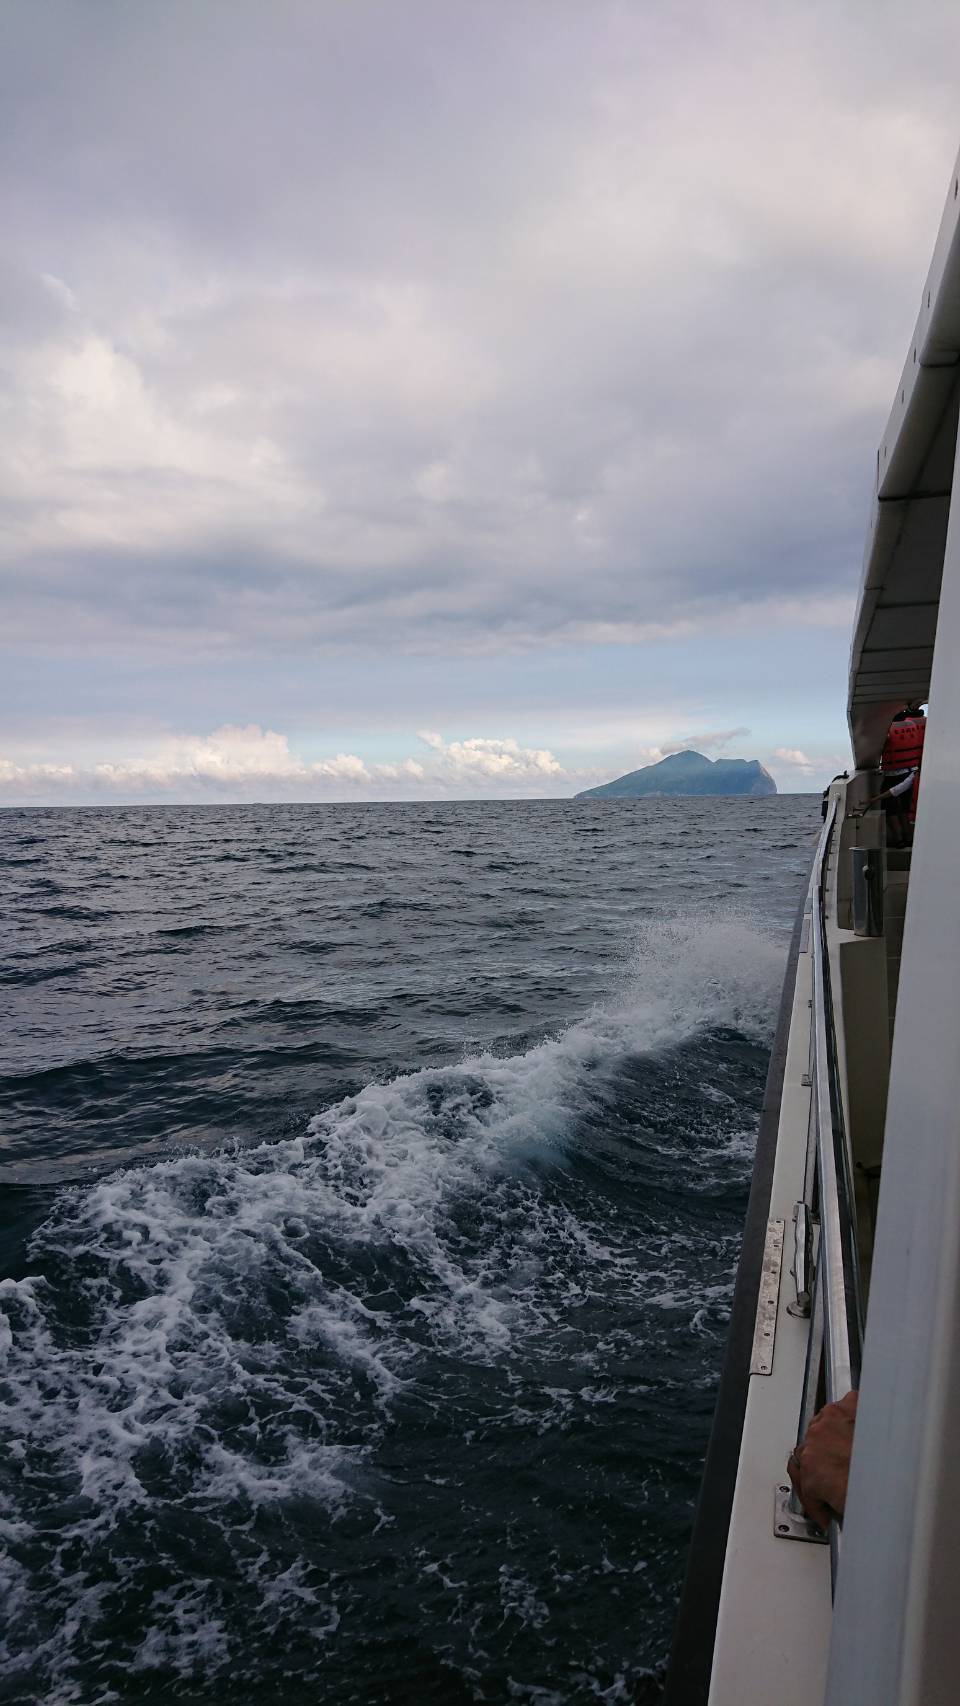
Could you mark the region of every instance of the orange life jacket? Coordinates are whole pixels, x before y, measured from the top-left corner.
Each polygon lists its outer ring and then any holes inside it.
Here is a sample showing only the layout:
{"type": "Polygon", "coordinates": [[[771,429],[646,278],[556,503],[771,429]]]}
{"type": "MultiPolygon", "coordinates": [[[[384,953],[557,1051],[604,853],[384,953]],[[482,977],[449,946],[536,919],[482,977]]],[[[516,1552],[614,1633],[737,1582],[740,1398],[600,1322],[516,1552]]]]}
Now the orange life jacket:
{"type": "Polygon", "coordinates": [[[881,758],[881,767],[884,772],[902,771],[916,767],[918,772],[914,782],[909,813],[911,821],[915,820],[920,777],[919,770],[922,758],[927,718],[920,716],[906,718],[891,724],[881,758]]]}
{"type": "Polygon", "coordinates": [[[911,717],[891,724],[881,758],[881,767],[884,771],[905,770],[919,765],[922,759],[926,722],[926,717],[911,717]]]}

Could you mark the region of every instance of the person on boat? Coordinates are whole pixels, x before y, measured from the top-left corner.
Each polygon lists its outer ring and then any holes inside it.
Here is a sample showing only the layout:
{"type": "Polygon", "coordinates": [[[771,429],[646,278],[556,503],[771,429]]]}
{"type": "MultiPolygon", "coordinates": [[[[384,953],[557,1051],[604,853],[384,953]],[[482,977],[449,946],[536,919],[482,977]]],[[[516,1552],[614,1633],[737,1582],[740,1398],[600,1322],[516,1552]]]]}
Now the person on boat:
{"type": "Polygon", "coordinates": [[[919,773],[918,769],[911,769],[899,775],[891,786],[869,800],[853,815],[858,818],[873,806],[882,803],[886,816],[888,843],[894,847],[901,848],[909,846],[912,838],[911,831],[910,810],[919,773]]]}
{"type": "Polygon", "coordinates": [[[859,1392],[853,1390],[838,1402],[825,1405],[811,1420],[803,1440],[790,1455],[787,1466],[790,1481],[806,1513],[820,1527],[826,1531],[831,1520],[841,1520],[844,1514],[859,1392]]]}
{"type": "Polygon", "coordinates": [[[913,789],[907,807],[907,823],[904,827],[909,838],[915,820],[926,725],[926,717],[921,704],[914,700],[896,714],[891,723],[881,757],[881,768],[884,774],[884,780],[888,785],[901,780],[909,772],[913,772],[913,789]]]}
{"type": "Polygon", "coordinates": [[[914,701],[895,714],[891,722],[881,757],[881,768],[885,770],[900,770],[920,765],[922,758],[926,721],[922,705],[914,701]]]}

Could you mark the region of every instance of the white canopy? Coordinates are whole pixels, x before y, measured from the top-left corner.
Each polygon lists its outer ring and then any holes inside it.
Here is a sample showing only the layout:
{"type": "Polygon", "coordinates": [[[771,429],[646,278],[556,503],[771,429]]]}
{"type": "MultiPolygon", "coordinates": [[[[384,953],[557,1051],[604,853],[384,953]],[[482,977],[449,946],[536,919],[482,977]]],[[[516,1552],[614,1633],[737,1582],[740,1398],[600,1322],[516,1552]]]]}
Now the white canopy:
{"type": "Polygon", "coordinates": [[[876,766],[892,716],[907,703],[928,699],[952,481],[960,395],[960,159],[951,184],[911,346],[877,458],[876,483],[851,654],[848,713],[854,756],[858,769],[876,766]]]}

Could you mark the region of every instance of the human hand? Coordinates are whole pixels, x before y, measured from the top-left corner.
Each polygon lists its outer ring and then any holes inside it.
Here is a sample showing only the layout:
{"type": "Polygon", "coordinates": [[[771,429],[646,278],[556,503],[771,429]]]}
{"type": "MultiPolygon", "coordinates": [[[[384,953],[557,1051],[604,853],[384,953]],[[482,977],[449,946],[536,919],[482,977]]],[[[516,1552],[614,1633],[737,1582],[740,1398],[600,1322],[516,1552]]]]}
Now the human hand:
{"type": "Polygon", "coordinates": [[[813,1418],[802,1441],[788,1459],[787,1468],[792,1485],[805,1511],[825,1531],[832,1519],[842,1517],[845,1507],[849,1470],[859,1392],[851,1391],[840,1402],[827,1404],[813,1418]]]}

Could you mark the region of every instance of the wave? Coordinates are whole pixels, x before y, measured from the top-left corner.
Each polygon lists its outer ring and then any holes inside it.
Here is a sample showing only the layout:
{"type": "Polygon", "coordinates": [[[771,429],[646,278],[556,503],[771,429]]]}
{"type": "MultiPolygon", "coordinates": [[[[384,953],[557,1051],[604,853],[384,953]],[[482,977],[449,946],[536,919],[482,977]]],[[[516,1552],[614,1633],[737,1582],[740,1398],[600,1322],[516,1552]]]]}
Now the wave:
{"type": "Polygon", "coordinates": [[[519,1056],[482,1054],[373,1085],[317,1115],[302,1136],[249,1149],[180,1155],[64,1191],[30,1247],[33,1274],[0,1282],[0,1428],[7,1442],[0,1489],[11,1618],[0,1678],[68,1702],[80,1667],[97,1663],[105,1625],[129,1628],[122,1660],[136,1672],[218,1675],[251,1628],[261,1640],[305,1618],[317,1644],[333,1639],[342,1600],[303,1560],[334,1524],[374,1533],[392,1496],[378,1454],[405,1414],[449,1429],[458,1382],[498,1375],[512,1427],[542,1433],[595,1424],[635,1360],[637,1312],[656,1311],[690,1338],[722,1322],[736,1244],[715,1237],[712,1256],[697,1249],[697,1193],[747,1175],[751,1123],[736,1099],[707,1081],[698,1126],[678,1103],[667,1142],[669,1073],[643,1078],[642,1066],[690,1044],[691,1071],[704,1037],[721,1032],[755,1046],[768,1040],[784,956],[782,946],[735,918],[711,926],[680,919],[636,934],[615,1000],[519,1056]],[[688,1217],[658,1220],[653,1238],[640,1236],[646,1161],[631,1175],[634,1115],[645,1094],[658,1097],[653,1130],[676,1193],[689,1170],[688,1217]],[[197,1553],[220,1558],[219,1580],[197,1578],[197,1553]]]}
{"type": "Polygon", "coordinates": [[[203,923],[158,928],[155,932],[158,937],[167,938],[191,939],[212,935],[220,935],[236,928],[233,924],[203,923]]]}

